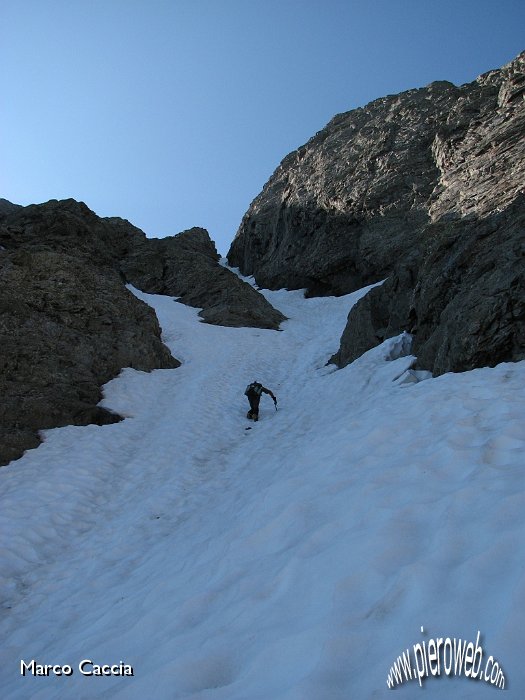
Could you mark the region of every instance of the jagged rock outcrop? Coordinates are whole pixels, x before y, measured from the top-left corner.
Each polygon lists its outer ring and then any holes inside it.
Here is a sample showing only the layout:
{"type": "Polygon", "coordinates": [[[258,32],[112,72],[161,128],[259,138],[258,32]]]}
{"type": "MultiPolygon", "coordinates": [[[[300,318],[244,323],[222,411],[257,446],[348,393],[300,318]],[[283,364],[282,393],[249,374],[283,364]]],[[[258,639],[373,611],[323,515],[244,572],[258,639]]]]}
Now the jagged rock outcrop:
{"type": "Polygon", "coordinates": [[[227,258],[245,274],[254,274],[259,284],[271,287],[307,288],[308,294],[342,294],[385,278],[385,283],[369,292],[353,309],[335,360],[341,367],[384,339],[405,330],[414,334],[414,350],[421,366],[438,374],[525,357],[524,271],[525,161],[522,150],[525,134],[525,53],[506,66],[459,88],[445,81],[378,100],[363,108],[339,115],[304,146],[285,158],[245,216],[227,258]]]}
{"type": "Polygon", "coordinates": [[[19,250],[11,252],[0,252],[0,395],[0,465],[20,457],[24,450],[39,445],[38,430],[69,424],[84,425],[91,423],[103,424],[118,421],[119,417],[96,405],[101,399],[100,386],[117,375],[122,367],[131,367],[146,371],[156,368],[171,368],[179,365],[161,341],[159,324],[153,311],[125,288],[116,272],[107,269],[100,271],[73,256],[49,250],[19,250]]]}
{"type": "Polygon", "coordinates": [[[120,268],[126,279],[139,289],[153,293],[177,296],[182,303],[203,309],[200,313],[204,321],[218,325],[239,327],[244,326],[277,329],[285,317],[268,303],[265,298],[249,285],[241,280],[229,270],[218,264],[219,254],[205,229],[194,228],[177,235],[160,239],[143,239],[121,262],[120,268]]]}
{"type": "Polygon", "coordinates": [[[148,239],[143,232],[126,220],[116,217],[100,218],[83,203],[72,200],[52,200],[44,204],[8,209],[4,217],[0,207],[0,244],[9,249],[51,250],[72,255],[100,269],[107,267],[118,271],[123,279],[145,292],[178,296],[183,303],[203,308],[201,315],[206,322],[230,326],[247,326],[277,329],[284,316],[270,305],[263,296],[229,270],[218,264],[219,254],[205,229],[194,228],[177,235],[160,239],[148,239]]]}
{"type": "Polygon", "coordinates": [[[14,204],[5,199],[0,198],[0,217],[3,217],[18,210],[23,207],[20,205],[14,204]]]}
{"type": "Polygon", "coordinates": [[[2,399],[0,410],[0,465],[20,457],[24,450],[39,445],[38,430],[69,424],[108,423],[121,418],[97,406],[101,396],[100,387],[126,366],[146,371],[156,368],[173,368],[180,364],[161,342],[161,331],[154,311],[125,288],[128,281],[146,292],[170,294],[189,304],[199,306],[206,321],[223,325],[245,325],[276,329],[284,317],[250,286],[219,264],[217,252],[206,231],[197,228],[165,240],[147,239],[143,232],[124,219],[99,217],[84,204],[73,200],[55,201],[23,208],[0,199],[0,392],[2,399]]]}
{"type": "Polygon", "coordinates": [[[483,218],[474,217],[442,222],[429,227],[432,237],[419,263],[399,264],[383,285],[374,288],[351,309],[338,353],[331,359],[340,366],[344,366],[385,339],[407,330],[415,336],[412,351],[417,357],[419,367],[430,369],[436,375],[451,371],[463,371],[506,361],[525,359],[525,201],[519,196],[516,201],[499,213],[483,218]]]}

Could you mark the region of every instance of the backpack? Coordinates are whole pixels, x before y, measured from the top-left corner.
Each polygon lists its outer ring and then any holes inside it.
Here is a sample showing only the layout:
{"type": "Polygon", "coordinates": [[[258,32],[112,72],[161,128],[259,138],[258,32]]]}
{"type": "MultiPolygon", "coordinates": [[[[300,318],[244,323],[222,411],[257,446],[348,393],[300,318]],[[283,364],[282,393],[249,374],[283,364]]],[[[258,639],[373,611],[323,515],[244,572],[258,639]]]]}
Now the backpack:
{"type": "Polygon", "coordinates": [[[245,391],[245,395],[249,397],[251,395],[256,395],[260,396],[262,393],[262,385],[257,382],[253,382],[247,386],[245,391]]]}

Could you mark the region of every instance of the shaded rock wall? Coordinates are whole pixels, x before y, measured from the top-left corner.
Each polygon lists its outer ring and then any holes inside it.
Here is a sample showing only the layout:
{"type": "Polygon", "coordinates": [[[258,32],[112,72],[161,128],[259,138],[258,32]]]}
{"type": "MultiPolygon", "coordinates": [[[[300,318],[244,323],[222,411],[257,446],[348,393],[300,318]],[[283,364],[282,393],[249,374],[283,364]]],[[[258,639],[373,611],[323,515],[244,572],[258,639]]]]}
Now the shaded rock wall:
{"type": "Polygon", "coordinates": [[[205,229],[193,228],[180,234],[162,239],[144,239],[121,261],[120,268],[125,278],[135,286],[143,291],[179,297],[180,302],[203,309],[200,314],[205,322],[226,326],[277,329],[285,317],[270,305],[262,295],[226,268],[218,264],[219,256],[205,229]]]}
{"type": "Polygon", "coordinates": [[[70,424],[83,425],[90,423],[103,424],[118,421],[119,417],[97,406],[101,398],[100,387],[126,366],[146,371],[156,368],[171,368],[180,365],[161,342],[159,325],[152,309],[139,300],[124,287],[117,273],[87,265],[72,256],[52,251],[20,251],[0,253],[0,396],[0,465],[20,457],[24,450],[39,445],[38,430],[70,424]]]}
{"type": "Polygon", "coordinates": [[[295,288],[306,287],[311,294],[343,294],[387,276],[391,270],[393,260],[417,244],[421,229],[429,219],[427,203],[440,174],[432,152],[432,144],[437,129],[462,90],[448,83],[438,83],[426,88],[380,99],[361,109],[337,116],[307,144],[285,158],[248,210],[228,254],[228,260],[245,274],[254,274],[259,285],[275,288],[291,285],[295,288]]]}
{"type": "Polygon", "coordinates": [[[307,288],[309,294],[342,294],[385,278],[385,284],[373,289],[352,311],[335,360],[341,367],[383,339],[407,329],[414,334],[414,348],[421,366],[435,372],[458,371],[524,357],[523,239],[525,164],[523,149],[525,130],[525,53],[508,65],[459,88],[444,82],[377,100],[365,107],[336,117],[304,146],[286,157],[245,215],[227,258],[245,274],[254,274],[259,284],[275,287],[307,288]]]}
{"type": "Polygon", "coordinates": [[[483,219],[441,221],[430,228],[433,238],[418,265],[398,264],[384,284],[371,290],[350,312],[339,350],[331,359],[340,366],[344,366],[385,339],[406,331],[413,334],[413,353],[418,357],[418,367],[430,369],[437,375],[450,371],[463,371],[483,366],[493,366],[499,362],[525,359],[525,202],[518,200],[502,212],[483,219]]]}

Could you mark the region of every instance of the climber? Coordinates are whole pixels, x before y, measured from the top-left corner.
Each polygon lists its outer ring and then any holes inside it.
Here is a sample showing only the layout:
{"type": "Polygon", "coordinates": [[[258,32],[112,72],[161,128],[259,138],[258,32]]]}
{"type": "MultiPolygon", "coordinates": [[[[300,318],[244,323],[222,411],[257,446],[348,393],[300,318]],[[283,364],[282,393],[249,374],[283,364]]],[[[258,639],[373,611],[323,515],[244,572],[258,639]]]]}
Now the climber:
{"type": "Polygon", "coordinates": [[[266,388],[259,382],[255,381],[247,386],[245,392],[250,404],[250,409],[247,414],[247,418],[256,421],[258,420],[259,412],[259,404],[261,396],[263,392],[270,395],[273,400],[276,409],[277,411],[277,400],[272,391],[266,388]]]}

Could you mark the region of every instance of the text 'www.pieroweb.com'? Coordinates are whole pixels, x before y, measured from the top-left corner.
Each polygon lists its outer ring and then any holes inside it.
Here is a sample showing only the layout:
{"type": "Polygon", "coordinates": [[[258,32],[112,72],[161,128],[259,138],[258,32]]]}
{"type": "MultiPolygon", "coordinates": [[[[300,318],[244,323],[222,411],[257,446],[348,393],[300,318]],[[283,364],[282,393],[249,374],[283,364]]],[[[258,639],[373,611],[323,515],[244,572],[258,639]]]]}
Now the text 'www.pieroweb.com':
{"type": "MultiPolygon", "coordinates": [[[[431,676],[464,676],[472,680],[483,681],[504,690],[506,680],[500,664],[496,661],[492,655],[487,656],[480,642],[480,631],[478,631],[475,642],[449,637],[423,640],[406,649],[394,662],[390,668],[387,677],[387,686],[392,689],[406,681],[417,680],[422,688],[425,680],[431,676]]],[[[422,626],[420,632],[425,633],[422,626]]]]}

